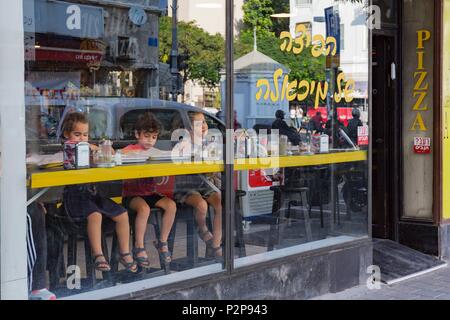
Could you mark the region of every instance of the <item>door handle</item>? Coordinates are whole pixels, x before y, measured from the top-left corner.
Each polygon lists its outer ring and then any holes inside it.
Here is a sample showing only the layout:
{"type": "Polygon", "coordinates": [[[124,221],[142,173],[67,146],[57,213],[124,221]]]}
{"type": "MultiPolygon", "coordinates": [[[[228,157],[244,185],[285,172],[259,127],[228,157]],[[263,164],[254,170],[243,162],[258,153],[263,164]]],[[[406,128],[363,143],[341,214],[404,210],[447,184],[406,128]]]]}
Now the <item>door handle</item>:
{"type": "Polygon", "coordinates": [[[384,143],[384,140],[382,138],[378,138],[378,140],[377,138],[375,142],[378,144],[380,144],[384,143]]]}

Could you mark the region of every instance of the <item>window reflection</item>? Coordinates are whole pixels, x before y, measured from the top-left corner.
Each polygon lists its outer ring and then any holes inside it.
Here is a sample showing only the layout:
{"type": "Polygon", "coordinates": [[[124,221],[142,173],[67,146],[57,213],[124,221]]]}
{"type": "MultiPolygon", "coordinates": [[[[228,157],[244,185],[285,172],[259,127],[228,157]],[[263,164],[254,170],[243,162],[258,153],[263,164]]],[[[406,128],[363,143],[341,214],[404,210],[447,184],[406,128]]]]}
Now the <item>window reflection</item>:
{"type": "MultiPolygon", "coordinates": [[[[36,206],[46,212],[40,236],[46,234],[48,248],[40,251],[40,258],[48,261],[47,271],[40,270],[39,282],[60,297],[166,275],[203,266],[212,266],[216,272],[222,268],[222,176],[218,165],[191,169],[192,155],[173,157],[172,151],[185,142],[173,133],[184,131],[187,138],[194,132],[190,116],[204,117],[210,133],[224,132],[224,124],[214,115],[220,102],[221,93],[217,84],[224,61],[224,38],[220,35],[209,34],[188,20],[179,22],[180,53],[178,71],[171,68],[171,57],[164,54],[172,45],[167,35],[172,33],[171,17],[167,16],[167,1],[139,0],[124,0],[106,6],[88,1],[68,1],[24,0],[25,43],[27,148],[27,166],[30,177],[29,197],[36,206]],[[190,91],[203,99],[185,101],[184,86],[191,83],[190,91]],[[197,37],[195,42],[187,42],[186,31],[197,37]],[[191,182],[189,190],[184,190],[181,180],[191,182]],[[192,47],[200,39],[205,42],[203,48],[192,47]],[[205,62],[209,63],[206,69],[202,69],[205,62]],[[89,147],[83,149],[82,141],[89,147]]],[[[218,138],[213,142],[221,147],[223,142],[218,138]]]]}
{"type": "Polygon", "coordinates": [[[226,23],[223,11],[205,8],[211,15],[196,16],[179,2],[178,44],[179,56],[172,56],[171,19],[166,10],[155,10],[153,1],[119,1],[123,4],[138,4],[142,7],[104,6],[83,1],[59,2],[24,0],[26,52],[26,80],[27,164],[30,177],[29,197],[44,189],[44,194],[35,201],[46,210],[48,246],[48,285],[59,297],[166,275],[204,266],[222,270],[224,246],[229,243],[235,246],[236,265],[256,262],[256,254],[276,254],[287,248],[311,249],[305,244],[329,245],[367,235],[368,58],[367,31],[364,24],[352,24],[363,4],[323,1],[267,2],[268,11],[235,1],[236,17],[249,16],[254,9],[264,15],[265,26],[245,19],[236,25],[234,73],[234,126],[235,169],[233,184],[235,199],[234,239],[225,239],[222,202],[227,188],[222,171],[225,129],[226,100],[225,47],[224,32],[212,33],[205,27],[210,19],[226,23]],[[80,130],[88,145],[89,169],[81,169],[82,145],[72,139],[80,130]],[[69,276],[79,273],[80,285],[67,286],[69,276]],[[271,22],[279,11],[290,12],[283,22],[271,22]],[[78,120],[68,125],[75,113],[78,120]],[[97,217],[93,225],[88,217],[97,217]]]}
{"type": "MultiPolygon", "coordinates": [[[[236,235],[235,266],[242,266],[285,254],[284,249],[294,249],[286,252],[301,252],[312,248],[334,244],[367,235],[368,175],[367,165],[368,123],[368,70],[367,29],[365,23],[356,23],[365,11],[363,3],[337,3],[333,1],[291,1],[290,6],[272,6],[284,11],[270,14],[274,22],[255,29],[249,22],[237,41],[234,65],[235,69],[234,108],[244,131],[261,130],[279,134],[278,148],[279,160],[278,165],[262,169],[243,170],[235,173],[237,196],[236,219],[241,222],[236,225],[236,235]],[[289,25],[287,30],[279,30],[281,25],[289,25]],[[289,20],[289,24],[283,23],[282,19],[289,20]]],[[[245,144],[253,145],[248,132],[245,144]]],[[[263,140],[257,136],[256,143],[261,144],[263,140]]],[[[245,152],[237,152],[238,156],[245,157],[245,152]]]]}

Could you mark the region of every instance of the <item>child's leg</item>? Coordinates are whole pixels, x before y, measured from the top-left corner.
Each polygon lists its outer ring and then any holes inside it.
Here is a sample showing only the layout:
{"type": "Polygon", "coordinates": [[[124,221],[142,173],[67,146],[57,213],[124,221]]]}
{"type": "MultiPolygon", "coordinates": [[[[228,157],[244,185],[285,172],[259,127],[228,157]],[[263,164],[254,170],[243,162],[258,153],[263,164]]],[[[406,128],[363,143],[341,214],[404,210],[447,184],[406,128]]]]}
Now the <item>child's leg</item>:
{"type": "MultiPolygon", "coordinates": [[[[135,239],[134,248],[144,248],[144,239],[147,226],[148,219],[150,215],[150,207],[144,199],[140,197],[134,197],[130,202],[129,207],[136,212],[135,229],[135,239]]],[[[140,256],[146,256],[144,250],[137,255],[140,256]]]]}
{"type": "Polygon", "coordinates": [[[215,192],[209,196],[206,200],[208,203],[212,205],[214,209],[213,230],[213,247],[216,248],[220,246],[221,245],[222,235],[222,208],[221,197],[220,193],[216,192],[215,192]]]}
{"type": "MultiPolygon", "coordinates": [[[[126,211],[121,214],[112,218],[112,219],[116,224],[116,231],[119,245],[119,249],[121,254],[129,253],[130,249],[129,244],[130,232],[129,223],[129,219],[126,211]]],[[[123,260],[128,263],[133,261],[132,255],[126,255],[128,256],[123,256],[123,260]]]]}
{"type": "Polygon", "coordinates": [[[96,269],[104,271],[110,271],[110,266],[103,254],[101,243],[102,214],[98,212],[94,212],[87,217],[87,230],[92,252],[96,265],[96,269]]]}
{"type": "MultiPolygon", "coordinates": [[[[88,216],[87,219],[87,227],[88,237],[90,242],[92,254],[95,256],[103,254],[101,243],[101,236],[102,218],[102,214],[98,212],[94,212],[88,216]]],[[[104,258],[101,259],[104,260],[104,258]]]]}
{"type": "Polygon", "coordinates": [[[207,202],[204,200],[200,194],[194,194],[186,197],[185,204],[186,204],[194,208],[194,212],[196,221],[199,228],[199,231],[202,236],[202,240],[206,242],[211,239],[212,239],[213,235],[208,232],[208,228],[206,224],[206,218],[208,206],[207,202]]]}
{"type": "Polygon", "coordinates": [[[160,239],[158,239],[162,242],[167,242],[169,234],[172,228],[174,222],[176,211],[176,203],[171,199],[167,197],[165,197],[161,199],[154,205],[164,210],[164,213],[162,219],[162,223],[160,235],[160,239]]]}

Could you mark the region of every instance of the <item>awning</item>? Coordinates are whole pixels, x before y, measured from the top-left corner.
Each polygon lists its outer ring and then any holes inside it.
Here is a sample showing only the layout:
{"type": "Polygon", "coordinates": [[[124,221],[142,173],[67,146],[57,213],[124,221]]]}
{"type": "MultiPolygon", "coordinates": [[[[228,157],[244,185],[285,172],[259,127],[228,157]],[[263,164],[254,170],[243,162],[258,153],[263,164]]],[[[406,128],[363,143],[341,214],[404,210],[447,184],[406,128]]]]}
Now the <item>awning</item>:
{"type": "Polygon", "coordinates": [[[102,62],[103,56],[103,51],[96,51],[76,49],[57,48],[51,47],[36,47],[35,50],[35,61],[59,61],[66,62],[89,63],[94,63],[98,64],[102,62]]]}

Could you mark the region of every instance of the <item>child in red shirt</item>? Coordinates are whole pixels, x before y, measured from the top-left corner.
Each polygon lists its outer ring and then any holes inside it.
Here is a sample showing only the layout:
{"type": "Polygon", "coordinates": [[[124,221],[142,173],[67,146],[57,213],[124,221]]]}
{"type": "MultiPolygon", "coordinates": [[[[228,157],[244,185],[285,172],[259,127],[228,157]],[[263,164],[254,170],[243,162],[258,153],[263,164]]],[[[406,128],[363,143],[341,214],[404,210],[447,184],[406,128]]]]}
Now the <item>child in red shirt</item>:
{"type": "MultiPolygon", "coordinates": [[[[155,189],[156,184],[153,178],[144,178],[140,179],[126,180],[123,183],[123,189],[122,193],[124,206],[136,212],[135,229],[134,257],[140,267],[147,269],[151,266],[144,245],[144,238],[151,207],[156,207],[160,208],[164,211],[161,228],[160,237],[155,243],[160,256],[160,260],[164,265],[164,269],[171,261],[171,254],[168,249],[168,245],[167,240],[175,218],[176,210],[176,205],[174,201],[164,195],[158,194],[155,189]]],[[[159,134],[161,130],[161,125],[157,119],[150,113],[146,113],[140,117],[135,125],[135,136],[137,140],[137,144],[129,145],[123,149],[123,154],[132,153],[149,153],[156,143],[159,134]]]]}

